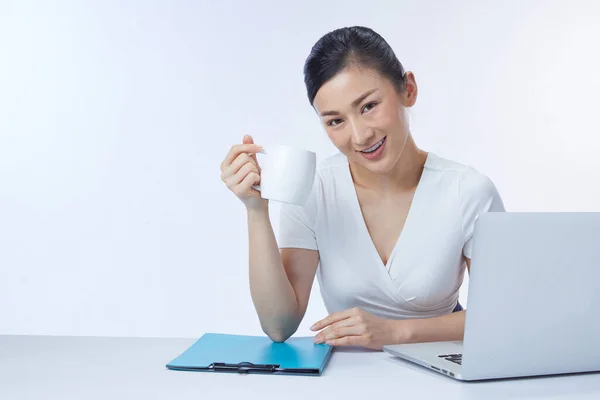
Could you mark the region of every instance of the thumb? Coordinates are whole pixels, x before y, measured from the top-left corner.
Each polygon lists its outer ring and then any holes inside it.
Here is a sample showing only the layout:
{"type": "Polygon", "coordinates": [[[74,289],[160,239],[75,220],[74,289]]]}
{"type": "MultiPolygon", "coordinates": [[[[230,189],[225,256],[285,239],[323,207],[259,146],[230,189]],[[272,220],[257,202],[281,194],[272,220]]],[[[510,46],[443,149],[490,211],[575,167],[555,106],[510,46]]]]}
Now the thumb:
{"type": "Polygon", "coordinates": [[[244,135],[242,143],[245,144],[254,144],[254,142],[252,136],[248,135],[244,135]]]}
{"type": "MultiPolygon", "coordinates": [[[[245,144],[254,144],[254,142],[252,136],[248,135],[245,135],[243,138],[242,143],[245,144]]],[[[250,156],[254,162],[257,167],[259,171],[259,173],[261,172],[261,168],[258,162],[257,157],[255,153],[251,153],[250,156]]]]}

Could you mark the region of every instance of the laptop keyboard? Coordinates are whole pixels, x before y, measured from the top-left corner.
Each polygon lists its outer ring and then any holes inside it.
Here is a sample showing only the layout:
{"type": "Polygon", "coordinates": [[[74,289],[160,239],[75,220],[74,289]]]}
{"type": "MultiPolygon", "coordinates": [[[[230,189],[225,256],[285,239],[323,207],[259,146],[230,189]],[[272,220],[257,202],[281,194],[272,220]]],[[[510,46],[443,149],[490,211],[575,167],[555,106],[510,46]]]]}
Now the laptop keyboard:
{"type": "Polygon", "coordinates": [[[462,364],[462,354],[445,354],[443,355],[438,355],[439,358],[443,358],[447,360],[457,364],[460,365],[462,364]]]}

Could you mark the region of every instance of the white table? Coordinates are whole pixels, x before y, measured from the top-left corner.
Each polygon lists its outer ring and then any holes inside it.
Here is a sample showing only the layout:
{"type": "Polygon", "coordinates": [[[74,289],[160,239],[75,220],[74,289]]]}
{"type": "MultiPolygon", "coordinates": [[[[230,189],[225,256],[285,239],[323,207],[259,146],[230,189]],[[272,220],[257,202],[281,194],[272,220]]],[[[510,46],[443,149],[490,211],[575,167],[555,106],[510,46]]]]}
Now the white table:
{"type": "Polygon", "coordinates": [[[16,336],[0,336],[0,399],[12,400],[31,399],[91,399],[248,399],[364,399],[368,400],[383,399],[546,399],[600,399],[600,373],[473,383],[459,382],[383,353],[352,349],[336,349],[323,375],[319,377],[274,375],[246,375],[223,373],[171,371],[165,368],[165,364],[193,343],[194,339],[16,336]]]}

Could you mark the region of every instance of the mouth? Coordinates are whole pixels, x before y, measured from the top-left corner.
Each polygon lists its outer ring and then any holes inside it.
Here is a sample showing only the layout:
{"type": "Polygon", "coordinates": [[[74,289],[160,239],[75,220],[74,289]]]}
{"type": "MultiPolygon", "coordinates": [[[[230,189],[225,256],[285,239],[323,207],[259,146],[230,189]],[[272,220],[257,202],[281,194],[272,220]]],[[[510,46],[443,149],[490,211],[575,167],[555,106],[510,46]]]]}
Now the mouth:
{"type": "Polygon", "coordinates": [[[386,136],[369,148],[359,151],[363,156],[369,160],[374,160],[380,157],[384,150],[386,142],[387,136],[386,136]]]}
{"type": "Polygon", "coordinates": [[[366,153],[367,154],[375,152],[377,149],[383,145],[386,139],[386,137],[384,137],[378,142],[374,145],[367,149],[363,150],[361,150],[362,153],[366,153]]]}

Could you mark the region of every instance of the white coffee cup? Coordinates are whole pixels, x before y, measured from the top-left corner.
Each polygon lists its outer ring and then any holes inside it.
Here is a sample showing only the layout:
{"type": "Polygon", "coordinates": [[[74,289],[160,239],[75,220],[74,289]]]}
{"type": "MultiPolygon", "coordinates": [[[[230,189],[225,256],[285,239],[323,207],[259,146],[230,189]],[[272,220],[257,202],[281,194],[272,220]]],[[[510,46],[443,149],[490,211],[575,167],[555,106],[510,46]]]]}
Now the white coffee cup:
{"type": "Polygon", "coordinates": [[[298,205],[304,205],[308,198],[311,192],[314,180],[316,169],[316,154],[310,151],[283,145],[275,145],[265,146],[262,152],[257,155],[261,169],[261,179],[260,184],[252,187],[261,192],[262,198],[284,203],[288,203],[298,205]]]}

